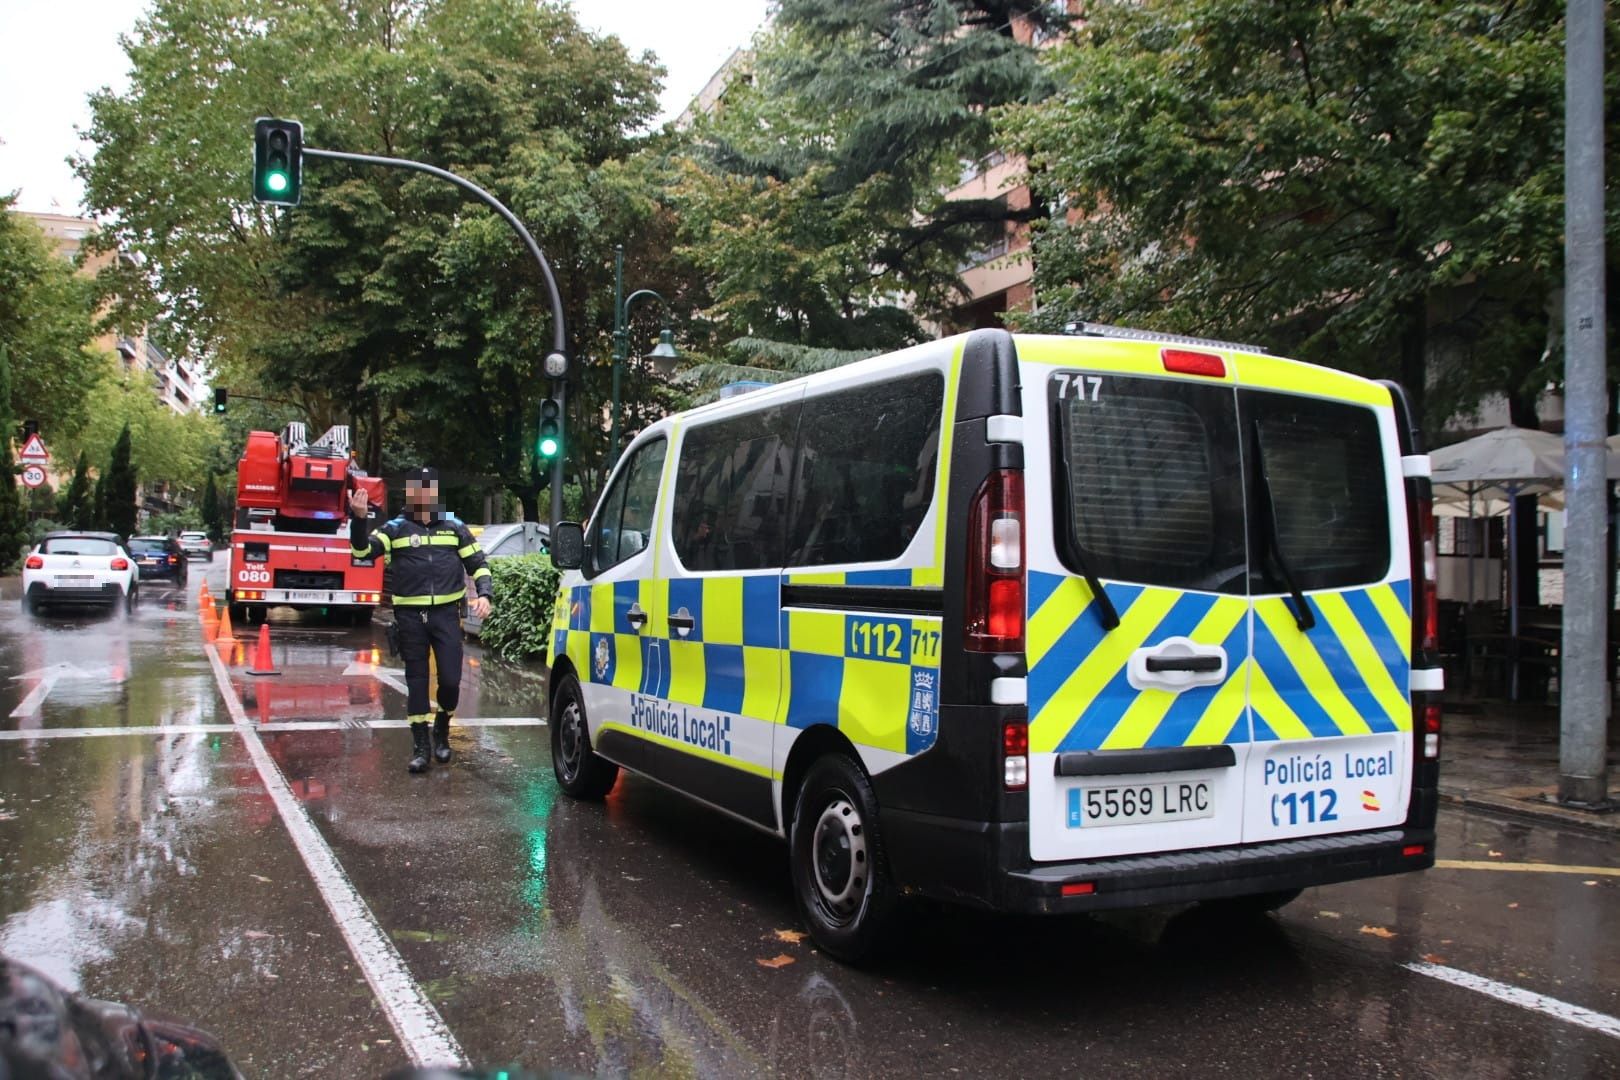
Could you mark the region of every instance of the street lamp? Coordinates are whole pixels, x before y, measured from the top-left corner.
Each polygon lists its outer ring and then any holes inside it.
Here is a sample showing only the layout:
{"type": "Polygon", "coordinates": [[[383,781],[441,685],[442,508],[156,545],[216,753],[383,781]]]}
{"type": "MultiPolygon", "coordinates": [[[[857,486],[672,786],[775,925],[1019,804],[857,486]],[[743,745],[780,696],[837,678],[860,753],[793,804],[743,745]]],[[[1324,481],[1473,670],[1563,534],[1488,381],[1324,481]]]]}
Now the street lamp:
{"type": "Polygon", "coordinates": [[[653,289],[640,289],[625,297],[623,293],[623,246],[618,244],[615,249],[615,280],[610,452],[608,458],[610,465],[618,459],[621,418],[621,371],[629,353],[628,318],[630,306],[641,297],[652,297],[665,307],[666,319],[658,343],[647,355],[658,375],[666,378],[674,372],[679,356],[673,341],[673,333],[667,322],[668,302],[653,289]]]}

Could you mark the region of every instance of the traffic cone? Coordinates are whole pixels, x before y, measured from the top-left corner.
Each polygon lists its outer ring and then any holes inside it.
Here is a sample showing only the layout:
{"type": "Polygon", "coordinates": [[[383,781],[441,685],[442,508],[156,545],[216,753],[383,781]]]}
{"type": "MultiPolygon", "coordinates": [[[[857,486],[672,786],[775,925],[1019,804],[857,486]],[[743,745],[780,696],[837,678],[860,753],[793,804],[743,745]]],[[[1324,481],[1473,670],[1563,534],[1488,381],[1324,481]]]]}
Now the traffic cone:
{"type": "Polygon", "coordinates": [[[219,626],[218,617],[212,606],[204,606],[200,619],[204,641],[210,643],[214,642],[218,636],[219,626]]]}
{"type": "Polygon", "coordinates": [[[206,581],[204,581],[201,585],[198,597],[199,606],[205,609],[213,608],[213,600],[206,581]]]}
{"type": "Polygon", "coordinates": [[[230,618],[229,605],[223,603],[220,607],[220,612],[217,625],[216,642],[221,643],[234,641],[235,636],[230,618]]]}
{"type": "Polygon", "coordinates": [[[271,648],[269,627],[267,622],[262,621],[252,664],[247,674],[258,676],[280,674],[279,670],[274,668],[271,648]]]}

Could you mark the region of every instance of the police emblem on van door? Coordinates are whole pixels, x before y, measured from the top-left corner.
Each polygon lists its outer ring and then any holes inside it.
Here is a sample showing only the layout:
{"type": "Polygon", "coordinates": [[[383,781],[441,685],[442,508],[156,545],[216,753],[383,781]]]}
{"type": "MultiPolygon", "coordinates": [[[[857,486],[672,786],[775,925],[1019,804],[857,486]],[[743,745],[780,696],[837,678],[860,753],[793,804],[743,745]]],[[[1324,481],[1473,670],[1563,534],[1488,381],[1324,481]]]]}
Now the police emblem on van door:
{"type": "Polygon", "coordinates": [[[409,539],[410,546],[417,547],[423,543],[424,538],[420,535],[412,535],[409,539]]]}
{"type": "Polygon", "coordinates": [[[606,637],[598,638],[593,659],[593,666],[596,677],[599,681],[605,677],[612,660],[612,646],[606,637]]]}

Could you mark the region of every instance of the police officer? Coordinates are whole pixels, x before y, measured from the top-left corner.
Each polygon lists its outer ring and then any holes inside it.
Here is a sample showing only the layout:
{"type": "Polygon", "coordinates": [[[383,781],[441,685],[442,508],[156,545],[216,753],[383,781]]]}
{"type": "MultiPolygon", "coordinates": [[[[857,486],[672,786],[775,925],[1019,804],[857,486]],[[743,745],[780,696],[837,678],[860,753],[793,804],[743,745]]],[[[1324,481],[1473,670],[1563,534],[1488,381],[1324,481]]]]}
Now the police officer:
{"type": "Polygon", "coordinates": [[[442,764],[450,762],[449,723],[458,703],[462,661],[462,634],[458,607],[465,594],[465,575],[470,575],[478,596],[468,604],[472,615],[487,618],[492,602],[492,577],[484,555],[466,526],[440,506],[437,471],[424,467],[406,478],[406,512],[367,535],[368,495],[358,487],[349,500],[351,551],[355,558],[383,557],[392,569],[393,602],[399,649],[404,662],[413,750],[408,769],[412,774],[426,771],[430,757],[428,720],[433,719],[431,756],[442,764]],[[429,648],[438,663],[438,713],[429,713],[429,648]]]}

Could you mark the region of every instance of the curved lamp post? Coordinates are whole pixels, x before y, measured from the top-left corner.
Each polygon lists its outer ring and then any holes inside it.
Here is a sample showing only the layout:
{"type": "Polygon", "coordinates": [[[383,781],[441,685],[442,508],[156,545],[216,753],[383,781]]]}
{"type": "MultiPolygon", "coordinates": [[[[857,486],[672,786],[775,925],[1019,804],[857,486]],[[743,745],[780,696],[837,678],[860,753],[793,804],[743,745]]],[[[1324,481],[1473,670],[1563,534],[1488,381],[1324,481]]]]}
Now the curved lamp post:
{"type": "Polygon", "coordinates": [[[625,297],[623,293],[623,246],[615,245],[615,280],[611,414],[609,466],[618,459],[621,420],[621,371],[629,352],[628,329],[629,310],[634,302],[644,297],[652,297],[665,307],[666,322],[660,332],[659,343],[647,354],[660,378],[672,375],[680,355],[673,344],[673,333],[667,321],[669,303],[658,293],[650,289],[640,289],[625,297]]]}

